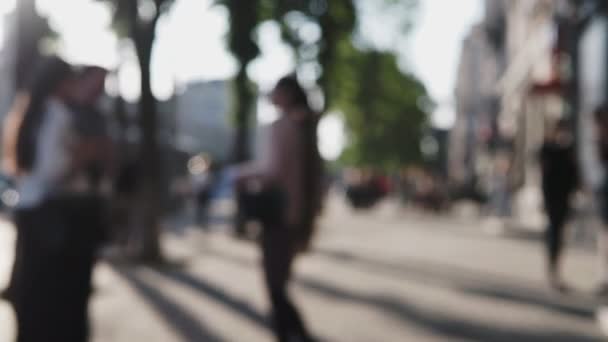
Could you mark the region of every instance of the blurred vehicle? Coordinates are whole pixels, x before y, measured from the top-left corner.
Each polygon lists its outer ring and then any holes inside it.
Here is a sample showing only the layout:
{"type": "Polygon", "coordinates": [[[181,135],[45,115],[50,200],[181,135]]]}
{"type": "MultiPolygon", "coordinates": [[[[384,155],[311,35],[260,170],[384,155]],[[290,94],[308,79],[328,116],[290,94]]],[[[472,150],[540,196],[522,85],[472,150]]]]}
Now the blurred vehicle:
{"type": "Polygon", "coordinates": [[[451,194],[448,189],[447,185],[440,175],[438,175],[427,169],[421,167],[413,166],[405,169],[400,176],[399,181],[399,191],[401,199],[403,203],[424,211],[441,212],[445,212],[449,208],[451,201],[451,194]]]}
{"type": "Polygon", "coordinates": [[[350,205],[356,209],[368,209],[373,207],[390,193],[391,189],[391,184],[389,179],[384,175],[364,170],[354,169],[345,170],[345,191],[346,197],[350,205]]]}
{"type": "Polygon", "coordinates": [[[427,173],[420,180],[416,186],[416,189],[414,194],[412,200],[416,207],[426,211],[438,212],[437,213],[446,211],[449,206],[449,197],[445,187],[442,181],[436,177],[427,173]]]}

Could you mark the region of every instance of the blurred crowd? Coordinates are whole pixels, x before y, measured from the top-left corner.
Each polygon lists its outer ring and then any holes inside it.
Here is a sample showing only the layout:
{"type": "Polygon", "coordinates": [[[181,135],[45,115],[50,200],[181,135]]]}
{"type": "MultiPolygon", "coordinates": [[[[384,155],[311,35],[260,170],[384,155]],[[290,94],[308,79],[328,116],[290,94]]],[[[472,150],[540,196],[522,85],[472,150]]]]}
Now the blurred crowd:
{"type": "MultiPolygon", "coordinates": [[[[146,206],[150,183],[140,180],[160,173],[145,168],[142,160],[132,156],[139,154],[121,146],[110,134],[106,115],[99,109],[107,71],[99,67],[70,65],[58,57],[46,57],[35,70],[29,83],[20,93],[4,124],[3,157],[2,200],[11,210],[17,233],[15,259],[9,286],[1,295],[13,305],[17,320],[17,342],[46,341],[78,342],[88,340],[88,304],[92,289],[92,272],[98,259],[110,246],[129,256],[130,244],[145,243],[154,227],[146,227],[138,209],[151,210],[157,206],[146,206]]],[[[172,182],[167,197],[194,200],[197,222],[203,224],[208,220],[209,205],[223,182],[235,195],[240,215],[246,221],[257,221],[263,228],[258,237],[268,297],[272,306],[274,329],[278,341],[313,341],[312,337],[287,291],[293,263],[297,256],[307,250],[314,235],[316,218],[320,213],[325,192],[323,168],[317,145],[317,127],[319,115],[309,106],[307,93],[294,76],[287,76],[279,81],[269,98],[283,115],[270,127],[270,139],[264,150],[264,157],[247,164],[224,167],[205,154],[195,155],[187,162],[188,173],[172,182]]]]}

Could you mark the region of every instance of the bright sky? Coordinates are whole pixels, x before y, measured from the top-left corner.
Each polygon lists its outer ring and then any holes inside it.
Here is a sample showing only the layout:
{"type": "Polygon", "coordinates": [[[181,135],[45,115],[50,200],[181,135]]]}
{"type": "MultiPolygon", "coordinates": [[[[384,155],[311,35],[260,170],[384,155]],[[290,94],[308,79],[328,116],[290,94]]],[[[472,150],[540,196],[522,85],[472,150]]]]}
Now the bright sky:
{"type": "MultiPolygon", "coordinates": [[[[157,40],[153,60],[153,89],[158,98],[168,98],[176,85],[196,80],[226,79],[233,75],[236,63],[225,48],[225,37],[228,27],[228,15],[222,7],[212,6],[212,0],[176,0],[175,4],[159,24],[157,40]]],[[[434,118],[436,125],[449,127],[453,120],[453,90],[462,40],[474,22],[481,18],[482,0],[421,0],[420,12],[411,40],[404,49],[406,63],[426,85],[432,97],[441,104],[434,118]]],[[[52,27],[61,34],[60,52],[69,60],[76,63],[91,63],[119,69],[119,88],[125,97],[132,100],[139,96],[139,74],[132,49],[115,37],[109,27],[111,19],[109,10],[96,0],[38,0],[39,10],[50,17],[52,27]],[[130,57],[119,65],[121,55],[130,57]]],[[[250,66],[248,73],[259,85],[262,91],[267,91],[277,79],[293,70],[293,55],[281,41],[278,27],[271,23],[265,23],[259,29],[257,35],[263,56],[250,66]]],[[[376,20],[375,14],[369,14],[364,19],[365,37],[379,46],[389,46],[395,42],[393,35],[387,34],[392,23],[389,17],[376,20]]],[[[325,150],[334,155],[344,142],[343,134],[337,131],[342,127],[336,117],[331,117],[321,129],[327,137],[325,150]]],[[[267,103],[260,103],[260,121],[267,122],[277,116],[267,103]]],[[[0,0],[0,14],[9,12],[14,6],[15,0],[0,0]]],[[[0,16],[0,38],[3,34],[0,16]]]]}
{"type": "Polygon", "coordinates": [[[483,6],[482,0],[459,0],[455,1],[437,0],[422,0],[420,14],[411,43],[411,64],[414,71],[425,84],[432,98],[439,103],[439,107],[433,118],[434,125],[441,127],[451,127],[454,121],[453,96],[458,67],[462,41],[474,23],[478,22],[482,18],[483,6]]]}

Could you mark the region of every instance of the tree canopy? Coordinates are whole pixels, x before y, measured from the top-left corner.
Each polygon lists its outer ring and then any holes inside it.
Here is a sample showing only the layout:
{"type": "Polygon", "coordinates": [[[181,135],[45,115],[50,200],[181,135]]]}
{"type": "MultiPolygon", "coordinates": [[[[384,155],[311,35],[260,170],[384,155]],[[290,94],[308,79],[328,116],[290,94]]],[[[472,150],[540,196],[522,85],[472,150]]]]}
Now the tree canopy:
{"type": "MultiPolygon", "coordinates": [[[[364,39],[362,33],[364,4],[393,19],[397,24],[395,45],[402,44],[412,28],[417,0],[377,0],[364,2],[355,0],[285,0],[281,1],[263,0],[248,1],[222,0],[217,2],[227,7],[231,17],[230,48],[241,65],[241,70],[237,79],[237,106],[247,103],[253,105],[251,93],[247,91],[244,68],[260,53],[251,35],[260,23],[270,20],[276,22],[281,29],[283,40],[293,49],[298,69],[316,70],[315,83],[324,96],[323,111],[337,110],[343,114],[348,132],[349,142],[343,161],[351,164],[384,167],[394,167],[406,163],[418,162],[421,158],[419,145],[426,123],[426,113],[417,104],[427,96],[424,86],[413,76],[402,71],[398,66],[397,60],[398,46],[383,49],[364,39]]],[[[240,120],[247,120],[245,114],[241,113],[240,120]]]]}
{"type": "Polygon", "coordinates": [[[348,145],[342,160],[349,164],[390,168],[421,161],[420,144],[427,123],[425,110],[418,105],[427,95],[425,87],[412,75],[401,70],[398,65],[398,54],[401,50],[399,44],[404,44],[413,24],[417,0],[376,0],[372,1],[340,0],[291,0],[287,1],[262,1],[266,15],[262,16],[277,21],[282,29],[283,40],[291,46],[295,53],[297,66],[316,66],[319,71],[317,83],[324,96],[324,111],[336,110],[343,114],[348,134],[348,145]],[[387,16],[396,25],[391,32],[396,46],[380,47],[372,41],[366,41],[363,32],[363,12],[373,8],[380,17],[387,16]]]}
{"type": "Polygon", "coordinates": [[[420,142],[424,134],[427,123],[427,114],[419,104],[427,95],[426,90],[422,83],[411,75],[403,73],[398,67],[395,56],[389,53],[375,52],[369,52],[353,58],[352,63],[358,67],[359,72],[352,76],[357,85],[351,103],[344,116],[348,133],[349,142],[343,157],[343,161],[349,164],[360,166],[372,166],[388,169],[394,169],[404,165],[421,162],[420,142]]]}

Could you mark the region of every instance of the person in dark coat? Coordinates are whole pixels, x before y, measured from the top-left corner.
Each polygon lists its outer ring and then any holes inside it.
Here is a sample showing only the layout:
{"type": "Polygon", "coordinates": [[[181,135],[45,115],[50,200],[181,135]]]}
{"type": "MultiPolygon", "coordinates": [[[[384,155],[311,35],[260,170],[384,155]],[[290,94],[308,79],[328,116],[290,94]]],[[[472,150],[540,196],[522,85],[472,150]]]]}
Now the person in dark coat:
{"type": "Polygon", "coordinates": [[[15,222],[17,229],[16,259],[12,274],[10,296],[17,318],[17,342],[59,341],[66,342],[83,342],[88,340],[88,304],[91,288],[91,282],[97,247],[101,240],[104,220],[103,206],[98,191],[99,173],[92,172],[92,165],[105,165],[104,148],[90,138],[78,123],[83,112],[73,109],[89,106],[101,95],[105,73],[79,72],[58,57],[48,57],[39,67],[26,93],[21,95],[7,121],[5,165],[17,179],[20,200],[15,212],[15,222]]]}
{"type": "Polygon", "coordinates": [[[550,286],[559,291],[565,291],[566,287],[561,278],[560,267],[564,246],[564,231],[571,209],[571,198],[578,186],[579,178],[570,124],[566,121],[561,119],[547,135],[540,152],[542,179],[542,188],[546,212],[549,222],[546,232],[546,241],[548,276],[550,286]]]}

